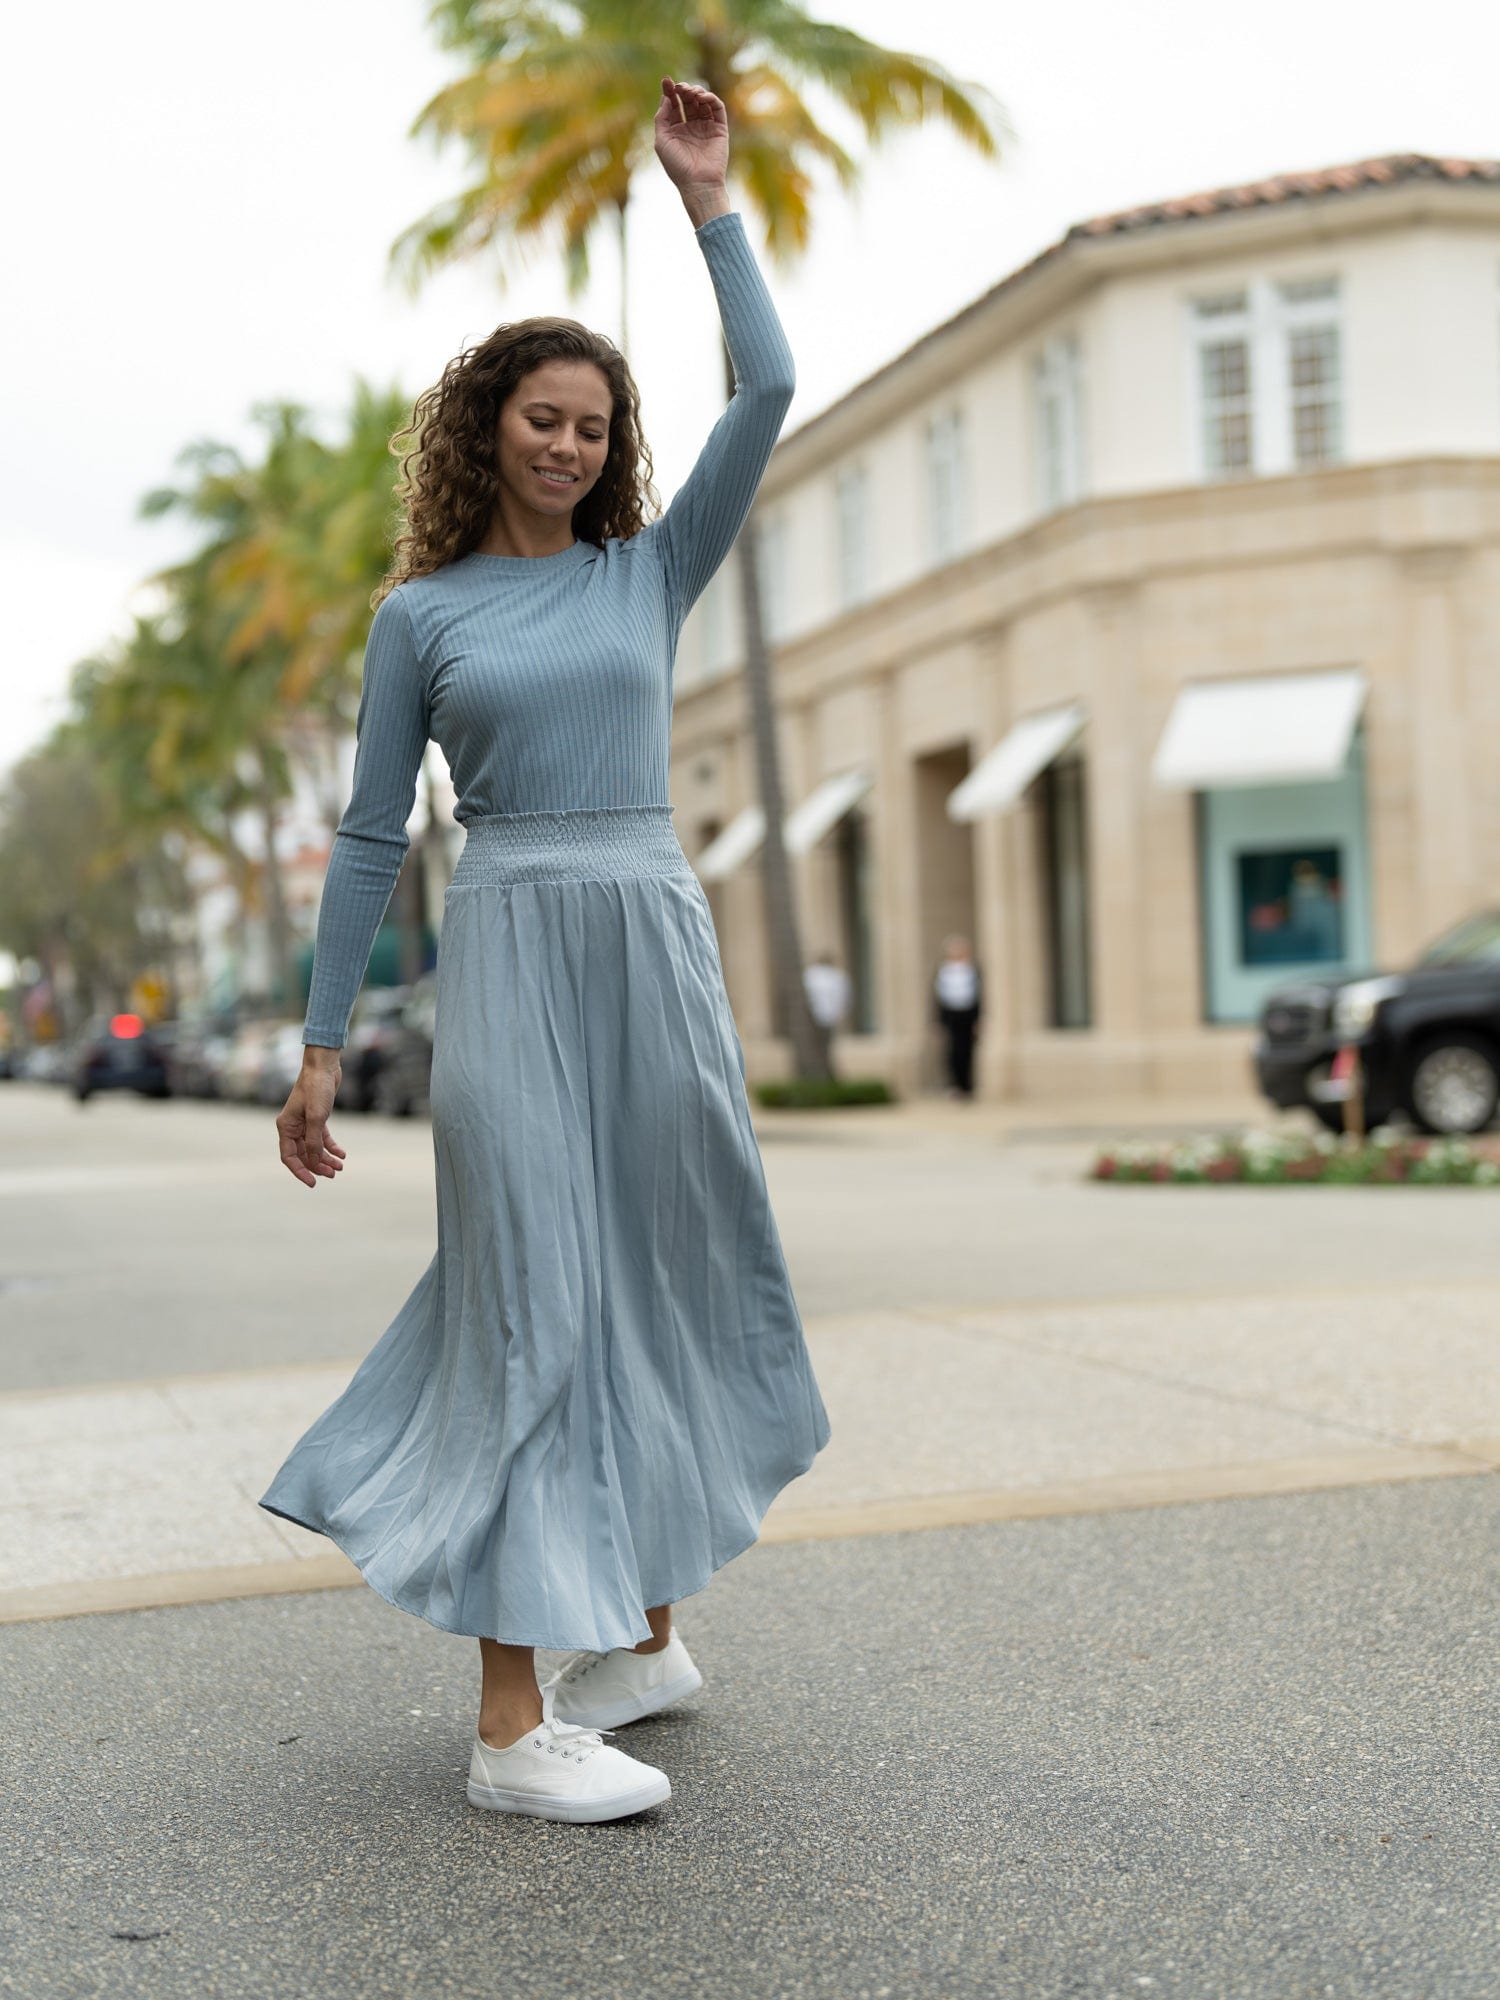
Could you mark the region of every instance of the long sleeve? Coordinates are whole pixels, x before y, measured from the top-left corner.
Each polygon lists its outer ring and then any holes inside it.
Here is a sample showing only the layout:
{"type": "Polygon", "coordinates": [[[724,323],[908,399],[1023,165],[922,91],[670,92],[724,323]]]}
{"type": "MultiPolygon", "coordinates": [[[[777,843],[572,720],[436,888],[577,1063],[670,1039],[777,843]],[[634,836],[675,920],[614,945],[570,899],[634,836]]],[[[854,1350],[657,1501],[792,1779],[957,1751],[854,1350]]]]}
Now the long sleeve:
{"type": "Polygon", "coordinates": [[[659,520],[646,531],[657,538],[678,627],[729,551],[748,515],[795,390],[794,361],[777,312],[746,236],[740,211],[733,210],[704,222],[694,233],[709,267],[735,377],[735,392],[709,435],[689,475],[659,520]]]}
{"type": "Polygon", "coordinates": [[[411,814],[429,729],[425,682],[400,586],[378,605],[367,640],[356,728],[356,752],[350,799],[335,834],[320,903],[303,1043],[342,1048],[357,993],[364,977],[375,938],[410,844],[405,825],[411,814]]]}

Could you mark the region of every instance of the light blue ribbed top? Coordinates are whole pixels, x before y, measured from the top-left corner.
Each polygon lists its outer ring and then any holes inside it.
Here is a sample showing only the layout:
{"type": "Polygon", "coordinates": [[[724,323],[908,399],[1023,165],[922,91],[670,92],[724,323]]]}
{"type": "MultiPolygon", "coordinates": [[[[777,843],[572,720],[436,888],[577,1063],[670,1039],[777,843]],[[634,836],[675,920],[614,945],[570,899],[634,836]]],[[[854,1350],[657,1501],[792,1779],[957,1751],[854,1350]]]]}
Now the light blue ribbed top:
{"type": "Polygon", "coordinates": [[[673,666],[683,620],[729,551],[747,516],[794,393],[794,363],[778,316],[736,210],[710,219],[694,232],[709,267],[737,385],[687,478],[661,517],[629,539],[582,542],[544,558],[473,554],[393,588],[375,612],[366,646],[350,800],[335,834],[319,911],[304,1042],[342,1048],[359,985],[409,845],[407,829],[427,741],[438,742],[454,779],[457,821],[498,814],[667,803],[673,666]]]}

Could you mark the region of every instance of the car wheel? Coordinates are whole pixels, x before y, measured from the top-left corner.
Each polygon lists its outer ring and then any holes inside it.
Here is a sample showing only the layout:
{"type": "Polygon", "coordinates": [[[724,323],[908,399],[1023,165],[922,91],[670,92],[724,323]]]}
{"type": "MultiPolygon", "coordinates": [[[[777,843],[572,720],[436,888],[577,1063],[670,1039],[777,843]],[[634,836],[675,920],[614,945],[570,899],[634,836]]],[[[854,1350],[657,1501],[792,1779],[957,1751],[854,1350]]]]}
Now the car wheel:
{"type": "Polygon", "coordinates": [[[1478,1133],[1490,1125],[1500,1104],[1500,1068],[1494,1046],[1480,1036],[1452,1030],[1422,1047],[1411,1064],[1407,1093],[1409,1112],[1422,1131],[1437,1135],[1478,1133]]]}

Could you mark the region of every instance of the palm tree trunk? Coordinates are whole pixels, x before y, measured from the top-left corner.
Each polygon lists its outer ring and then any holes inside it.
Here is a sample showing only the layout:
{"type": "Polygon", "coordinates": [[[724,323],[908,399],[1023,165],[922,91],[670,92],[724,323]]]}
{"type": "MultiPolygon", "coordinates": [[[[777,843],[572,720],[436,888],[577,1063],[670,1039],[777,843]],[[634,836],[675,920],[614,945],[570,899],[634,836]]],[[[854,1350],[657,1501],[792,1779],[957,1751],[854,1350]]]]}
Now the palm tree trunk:
{"type": "Polygon", "coordinates": [[[291,990],[291,937],[280,858],[276,846],[279,818],[279,804],[268,783],[262,793],[261,809],[264,832],[264,857],[263,870],[272,1002],[277,1008],[287,1003],[291,990]]]}
{"type": "Polygon", "coordinates": [[[628,324],[628,224],[627,218],[628,190],[617,202],[617,225],[619,246],[620,300],[619,318],[620,328],[619,348],[622,354],[628,359],[629,349],[628,324]]]}
{"type": "MultiPolygon", "coordinates": [[[[755,514],[753,509],[736,543],[745,641],[745,678],[750,707],[759,797],[766,823],[761,855],[763,903],[773,988],[780,1020],[790,1038],[796,1074],[801,1078],[825,1078],[832,1075],[825,1045],[810,1010],[803,977],[803,965],[791,873],[783,836],[784,801],[775,726],[775,713],[761,599],[755,514]]],[[[723,350],[727,394],[732,397],[736,387],[732,360],[726,341],[723,350]]]]}

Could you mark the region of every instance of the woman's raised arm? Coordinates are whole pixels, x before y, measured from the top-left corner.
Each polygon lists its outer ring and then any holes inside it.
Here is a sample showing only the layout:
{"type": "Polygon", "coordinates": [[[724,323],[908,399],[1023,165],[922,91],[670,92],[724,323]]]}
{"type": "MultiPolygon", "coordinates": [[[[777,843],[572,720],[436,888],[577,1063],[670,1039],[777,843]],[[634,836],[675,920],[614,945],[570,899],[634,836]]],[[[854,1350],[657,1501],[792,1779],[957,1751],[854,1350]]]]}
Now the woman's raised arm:
{"type": "Polygon", "coordinates": [[[735,377],[734,395],[711,431],[691,471],[660,519],[643,532],[656,541],[678,627],[729,551],[746,520],[795,391],[795,365],[781,322],[749,243],[740,211],[728,208],[724,179],[729,135],[723,105],[713,93],[664,80],[664,104],[657,113],[657,151],[682,196],[713,283],[735,377]],[[669,107],[674,99],[685,105],[688,117],[674,123],[669,107]]]}

